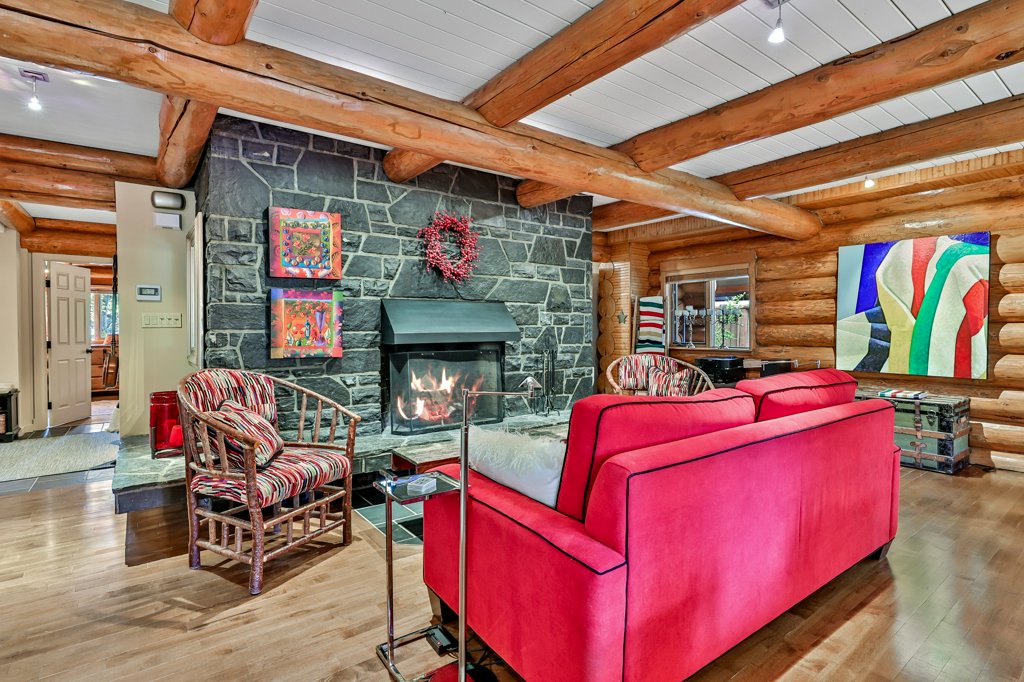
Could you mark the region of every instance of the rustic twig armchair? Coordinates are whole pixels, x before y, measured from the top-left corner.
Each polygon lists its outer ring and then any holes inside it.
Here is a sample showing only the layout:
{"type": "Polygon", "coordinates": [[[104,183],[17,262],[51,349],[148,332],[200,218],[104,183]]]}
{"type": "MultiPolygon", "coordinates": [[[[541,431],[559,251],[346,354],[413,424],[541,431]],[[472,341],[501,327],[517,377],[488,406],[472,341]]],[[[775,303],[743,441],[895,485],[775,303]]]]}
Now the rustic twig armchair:
{"type": "Polygon", "coordinates": [[[211,369],[190,374],[179,383],[178,396],[186,460],[186,479],[189,520],[189,567],[200,569],[200,549],[205,549],[251,565],[249,592],[258,595],[262,588],[264,563],[327,532],[341,529],[343,546],[351,542],[352,462],[357,424],[361,418],[330,399],[295,384],[263,374],[239,370],[211,369]],[[255,412],[279,431],[277,395],[298,402],[299,410],[296,439],[284,442],[282,451],[262,466],[257,463],[258,436],[223,423],[217,411],[229,400],[255,412]],[[202,498],[221,499],[236,503],[225,510],[215,511],[212,504],[199,504],[202,498]],[[347,438],[344,445],[334,444],[337,428],[347,420],[347,438]],[[274,546],[267,551],[268,529],[274,536],[274,546]],[[208,539],[199,539],[203,525],[208,530],[208,539]],[[250,542],[246,550],[246,534],[250,542]]]}
{"type": "Polygon", "coordinates": [[[649,391],[648,378],[650,368],[657,368],[670,374],[676,374],[688,370],[684,384],[677,387],[680,395],[693,395],[715,388],[707,374],[693,365],[669,356],[650,353],[642,353],[619,357],[606,368],[606,378],[614,393],[619,394],[647,394],[651,395],[672,394],[672,391],[649,391]]]}

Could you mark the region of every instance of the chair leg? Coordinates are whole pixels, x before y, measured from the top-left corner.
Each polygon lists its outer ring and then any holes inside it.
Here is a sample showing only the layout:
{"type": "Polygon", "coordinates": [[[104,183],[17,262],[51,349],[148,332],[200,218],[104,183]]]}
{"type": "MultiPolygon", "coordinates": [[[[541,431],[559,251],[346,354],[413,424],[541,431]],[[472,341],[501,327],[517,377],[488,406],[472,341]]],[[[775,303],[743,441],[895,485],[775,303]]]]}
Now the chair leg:
{"type": "Polygon", "coordinates": [[[343,498],[343,517],[344,519],[342,545],[345,546],[351,544],[352,540],[352,492],[353,490],[351,470],[345,479],[345,494],[343,498]]]}
{"type": "Polygon", "coordinates": [[[192,491],[190,485],[186,482],[187,492],[187,506],[189,525],[189,541],[188,545],[189,565],[190,569],[201,569],[200,554],[197,544],[199,529],[199,517],[196,511],[198,502],[196,494],[192,491]]]}
{"type": "Polygon", "coordinates": [[[249,586],[250,595],[259,595],[262,589],[264,565],[264,531],[262,510],[257,506],[249,506],[249,513],[252,526],[252,547],[250,555],[252,560],[249,586]]]}

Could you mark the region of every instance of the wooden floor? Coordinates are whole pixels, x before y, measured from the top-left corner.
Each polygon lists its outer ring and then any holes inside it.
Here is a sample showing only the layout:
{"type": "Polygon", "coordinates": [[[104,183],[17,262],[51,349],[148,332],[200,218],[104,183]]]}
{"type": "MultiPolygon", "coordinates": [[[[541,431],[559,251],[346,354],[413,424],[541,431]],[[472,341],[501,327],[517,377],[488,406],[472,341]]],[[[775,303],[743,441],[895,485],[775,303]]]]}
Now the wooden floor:
{"type": "MultiPolygon", "coordinates": [[[[216,680],[386,680],[372,648],[384,638],[383,537],[359,518],[353,545],[300,551],[269,565],[266,590],[260,597],[248,598],[244,568],[204,554],[205,570],[188,571],[183,544],[185,517],[183,509],[156,510],[124,516],[114,516],[108,482],[0,497],[0,679],[143,680],[197,678],[216,680]]],[[[957,477],[903,470],[901,530],[886,562],[863,562],[716,661],[696,677],[701,680],[1024,680],[1024,474],[972,470],[957,477]]],[[[399,633],[423,625],[430,615],[421,580],[420,548],[401,547],[397,567],[399,633]]],[[[439,659],[421,649],[405,670],[425,670],[439,659]]]]}

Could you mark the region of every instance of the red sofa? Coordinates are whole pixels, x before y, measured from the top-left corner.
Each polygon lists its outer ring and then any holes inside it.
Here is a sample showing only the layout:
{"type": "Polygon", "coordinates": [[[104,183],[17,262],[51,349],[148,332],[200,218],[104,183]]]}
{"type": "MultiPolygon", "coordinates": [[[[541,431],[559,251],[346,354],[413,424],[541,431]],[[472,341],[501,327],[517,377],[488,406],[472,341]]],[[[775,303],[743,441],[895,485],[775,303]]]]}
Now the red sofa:
{"type": "MultiPolygon", "coordinates": [[[[892,406],[884,400],[852,401],[856,382],[842,371],[821,370],[741,382],[736,389],[716,389],[688,399],[599,395],[576,402],[571,416],[567,452],[556,508],[548,507],[472,472],[468,556],[469,625],[512,667],[527,680],[664,680],[676,682],[694,673],[872,552],[883,555],[897,528],[899,457],[894,445],[892,406]]],[[[429,499],[424,509],[424,578],[428,587],[457,612],[458,496],[429,499]]],[[[457,477],[457,466],[443,469],[457,477]]]]}

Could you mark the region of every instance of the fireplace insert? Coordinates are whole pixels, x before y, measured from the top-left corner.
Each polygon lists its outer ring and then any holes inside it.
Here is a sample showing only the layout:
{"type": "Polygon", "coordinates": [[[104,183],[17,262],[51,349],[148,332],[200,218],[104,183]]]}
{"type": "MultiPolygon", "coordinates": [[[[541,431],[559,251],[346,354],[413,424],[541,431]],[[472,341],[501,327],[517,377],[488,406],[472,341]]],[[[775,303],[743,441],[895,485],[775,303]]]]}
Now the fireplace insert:
{"type": "MultiPolygon", "coordinates": [[[[439,350],[435,348],[406,348],[389,354],[390,421],[393,434],[406,435],[454,428],[460,426],[463,416],[463,390],[503,391],[502,370],[502,347],[497,344],[477,344],[470,348],[439,350]]],[[[471,422],[478,424],[495,423],[503,420],[503,402],[499,397],[482,396],[473,398],[470,404],[471,422]]]]}
{"type": "MultiPolygon", "coordinates": [[[[499,302],[435,300],[386,299],[382,303],[382,344],[387,361],[383,406],[393,434],[404,435],[459,428],[463,417],[463,390],[503,391],[505,343],[520,340],[520,331],[505,305],[499,302]]],[[[501,422],[504,417],[504,403],[500,397],[479,396],[470,405],[471,422],[479,424],[501,422]]]]}

